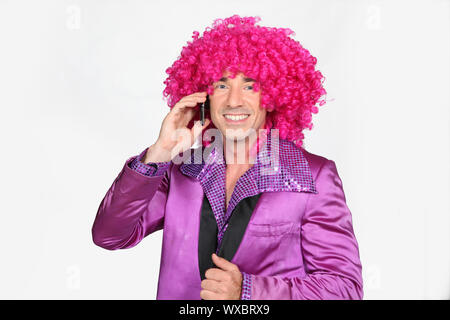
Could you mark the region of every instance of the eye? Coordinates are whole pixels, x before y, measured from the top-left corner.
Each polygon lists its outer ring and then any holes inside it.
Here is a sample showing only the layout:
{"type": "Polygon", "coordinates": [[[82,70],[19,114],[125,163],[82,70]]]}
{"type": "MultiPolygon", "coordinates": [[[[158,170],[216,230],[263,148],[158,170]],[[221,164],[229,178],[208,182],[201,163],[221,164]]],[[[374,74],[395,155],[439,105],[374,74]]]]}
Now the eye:
{"type": "Polygon", "coordinates": [[[216,88],[220,87],[221,86],[226,86],[223,84],[219,84],[215,86],[217,87],[216,88]]]}
{"type": "Polygon", "coordinates": [[[253,85],[250,85],[246,86],[247,88],[250,87],[251,89],[249,90],[253,90],[253,85]]]}

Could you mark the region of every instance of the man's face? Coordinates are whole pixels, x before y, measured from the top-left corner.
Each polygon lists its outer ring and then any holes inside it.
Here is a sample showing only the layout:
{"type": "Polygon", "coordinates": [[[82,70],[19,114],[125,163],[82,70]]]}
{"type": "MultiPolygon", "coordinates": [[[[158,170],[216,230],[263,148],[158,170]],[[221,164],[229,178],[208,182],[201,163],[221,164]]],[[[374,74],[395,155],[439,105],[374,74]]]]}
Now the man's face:
{"type": "Polygon", "coordinates": [[[209,96],[210,102],[210,109],[211,119],[214,125],[221,131],[222,135],[228,139],[241,140],[250,134],[253,128],[257,134],[259,129],[263,127],[266,119],[266,110],[260,107],[260,103],[261,91],[255,92],[253,89],[254,80],[247,78],[241,73],[237,74],[234,79],[228,78],[230,74],[227,70],[221,79],[213,84],[214,88],[214,93],[209,96]]]}

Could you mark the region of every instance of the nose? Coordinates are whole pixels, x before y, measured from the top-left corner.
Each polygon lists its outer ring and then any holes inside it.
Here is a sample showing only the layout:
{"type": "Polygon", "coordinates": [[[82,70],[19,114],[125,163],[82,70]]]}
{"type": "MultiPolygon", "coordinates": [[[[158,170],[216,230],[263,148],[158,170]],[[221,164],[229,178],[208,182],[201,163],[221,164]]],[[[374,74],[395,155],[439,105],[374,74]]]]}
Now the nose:
{"type": "Polygon", "coordinates": [[[231,109],[232,108],[242,107],[242,93],[239,88],[238,86],[233,86],[229,92],[228,99],[228,105],[231,109]]]}

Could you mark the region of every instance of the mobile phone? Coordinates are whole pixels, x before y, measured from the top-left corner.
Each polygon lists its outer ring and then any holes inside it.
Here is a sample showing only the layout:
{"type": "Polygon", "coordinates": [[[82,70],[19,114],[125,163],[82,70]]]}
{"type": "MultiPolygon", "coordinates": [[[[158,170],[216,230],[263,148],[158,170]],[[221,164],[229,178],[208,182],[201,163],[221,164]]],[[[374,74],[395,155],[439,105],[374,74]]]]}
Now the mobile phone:
{"type": "Polygon", "coordinates": [[[205,122],[205,109],[209,109],[209,95],[207,95],[206,98],[205,102],[201,104],[200,111],[201,125],[203,126],[205,122]]]}

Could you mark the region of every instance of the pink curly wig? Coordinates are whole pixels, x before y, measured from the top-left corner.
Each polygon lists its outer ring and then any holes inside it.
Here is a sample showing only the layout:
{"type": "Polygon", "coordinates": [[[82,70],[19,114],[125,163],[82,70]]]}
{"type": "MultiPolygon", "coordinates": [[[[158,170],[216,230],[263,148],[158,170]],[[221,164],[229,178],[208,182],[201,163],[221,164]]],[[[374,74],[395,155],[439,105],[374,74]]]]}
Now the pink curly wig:
{"type": "MultiPolygon", "coordinates": [[[[312,113],[318,113],[317,103],[321,106],[326,102],[322,98],[327,93],[322,85],[324,78],[319,70],[315,70],[317,59],[312,55],[296,41],[288,36],[295,32],[287,28],[271,28],[254,25],[262,19],[258,17],[241,17],[237,14],[225,19],[215,19],[212,28],[207,27],[201,38],[198,31],[193,31],[193,41],[189,41],[187,46],[183,47],[181,54],[171,67],[165,69],[168,76],[164,82],[166,86],[163,92],[164,97],[169,97],[168,104],[171,109],[183,96],[205,90],[209,95],[214,92],[213,83],[221,78],[225,69],[231,73],[230,77],[234,78],[239,72],[256,80],[254,87],[255,92],[261,90],[261,107],[268,110],[266,118],[265,129],[277,128],[280,138],[292,141],[298,146],[302,146],[304,136],[302,132],[305,128],[312,129],[312,113]]],[[[209,128],[215,128],[211,121],[209,128]]]]}

